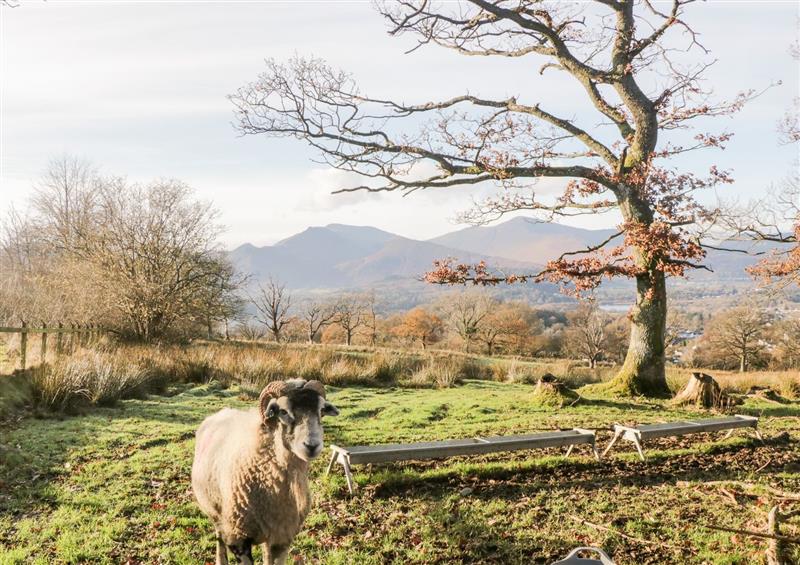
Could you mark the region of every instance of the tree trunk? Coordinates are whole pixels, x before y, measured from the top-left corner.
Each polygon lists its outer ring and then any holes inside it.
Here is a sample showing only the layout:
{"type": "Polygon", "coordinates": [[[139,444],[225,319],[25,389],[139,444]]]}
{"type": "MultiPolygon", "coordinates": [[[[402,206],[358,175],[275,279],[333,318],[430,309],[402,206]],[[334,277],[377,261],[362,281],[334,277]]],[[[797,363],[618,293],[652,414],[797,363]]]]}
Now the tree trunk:
{"type": "Polygon", "coordinates": [[[352,331],[350,330],[346,330],[346,345],[349,346],[351,345],[352,337],[352,331]]]}
{"type": "Polygon", "coordinates": [[[740,372],[746,372],[748,367],[747,366],[747,357],[746,346],[742,348],[742,352],[740,356],[740,372]]]}
{"type": "Polygon", "coordinates": [[[596,368],[596,361],[595,357],[590,357],[589,360],[589,367],[592,369],[596,368]]]}
{"type": "Polygon", "coordinates": [[[665,373],[665,342],[667,302],[665,277],[662,271],[653,270],[648,273],[636,277],[637,289],[636,303],[630,314],[631,328],[629,346],[624,363],[619,373],[608,384],[610,391],[625,395],[636,395],[640,394],[657,396],[669,394],[665,373]]]}

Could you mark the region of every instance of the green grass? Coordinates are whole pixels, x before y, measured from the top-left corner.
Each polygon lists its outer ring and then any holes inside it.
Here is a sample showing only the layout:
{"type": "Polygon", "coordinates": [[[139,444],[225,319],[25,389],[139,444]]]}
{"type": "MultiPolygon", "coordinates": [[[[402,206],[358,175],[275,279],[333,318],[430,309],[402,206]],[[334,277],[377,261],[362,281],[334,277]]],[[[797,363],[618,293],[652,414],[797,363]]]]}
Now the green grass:
{"type": "MultiPolygon", "coordinates": [[[[552,563],[577,545],[602,545],[618,564],[651,563],[762,563],[765,540],[705,529],[704,523],[764,531],[770,497],[737,496],[735,502],[711,488],[678,486],[677,481],[740,480],[800,491],[800,444],[795,440],[768,440],[764,446],[739,433],[724,442],[706,434],[656,442],[648,448],[649,460],[640,464],[627,444],[602,463],[593,463],[584,449],[567,461],[554,450],[356,468],[357,495],[350,498],[340,472],[324,477],[325,456],[313,464],[314,508],[291,552],[309,563],[552,563]],[[637,540],[580,523],[579,519],[610,528],[637,540]]],[[[193,564],[214,561],[211,526],[193,503],[189,479],[195,428],[205,416],[225,406],[248,406],[254,401],[241,399],[236,388],[225,390],[213,384],[179,389],[181,394],[122,401],[114,408],[96,408],[79,417],[24,420],[0,431],[0,563],[150,563],[193,564]]],[[[600,444],[609,440],[608,427],[614,422],[643,422],[684,418],[698,413],[668,409],[661,403],[595,399],[559,410],[533,407],[530,385],[471,381],[449,389],[362,388],[331,389],[330,399],[341,409],[341,417],[326,420],[326,443],[346,444],[424,440],[581,427],[599,428],[600,444]]],[[[786,430],[794,436],[800,423],[800,404],[747,403],[741,411],[762,415],[761,429],[768,439],[786,430]]],[[[786,522],[783,534],[798,536],[800,525],[786,522]]]]}

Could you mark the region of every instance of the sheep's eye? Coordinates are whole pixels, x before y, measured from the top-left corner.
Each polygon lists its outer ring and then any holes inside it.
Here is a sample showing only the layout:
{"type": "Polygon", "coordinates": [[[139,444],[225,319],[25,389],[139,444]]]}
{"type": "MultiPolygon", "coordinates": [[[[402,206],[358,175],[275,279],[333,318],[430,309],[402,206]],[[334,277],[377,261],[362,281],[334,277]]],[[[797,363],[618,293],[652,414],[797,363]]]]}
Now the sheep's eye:
{"type": "Polygon", "coordinates": [[[279,411],[279,415],[282,416],[287,416],[288,414],[288,412],[284,409],[280,409],[279,411]]]}

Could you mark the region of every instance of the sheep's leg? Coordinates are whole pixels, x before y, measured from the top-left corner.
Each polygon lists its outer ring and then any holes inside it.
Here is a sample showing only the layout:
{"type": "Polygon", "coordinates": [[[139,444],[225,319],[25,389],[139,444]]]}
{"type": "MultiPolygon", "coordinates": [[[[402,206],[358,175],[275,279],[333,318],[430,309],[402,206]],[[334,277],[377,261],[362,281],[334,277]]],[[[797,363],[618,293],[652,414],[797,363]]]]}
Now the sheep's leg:
{"type": "Polygon", "coordinates": [[[264,556],[264,565],[285,565],[288,555],[288,546],[263,544],[264,556]]]}
{"type": "Polygon", "coordinates": [[[226,545],[217,531],[216,538],[216,565],[229,565],[227,550],[227,546],[226,545]]]}
{"type": "Polygon", "coordinates": [[[254,565],[254,562],[252,554],[252,542],[249,540],[245,540],[234,544],[229,544],[228,547],[238,560],[239,565],[254,565]]]}

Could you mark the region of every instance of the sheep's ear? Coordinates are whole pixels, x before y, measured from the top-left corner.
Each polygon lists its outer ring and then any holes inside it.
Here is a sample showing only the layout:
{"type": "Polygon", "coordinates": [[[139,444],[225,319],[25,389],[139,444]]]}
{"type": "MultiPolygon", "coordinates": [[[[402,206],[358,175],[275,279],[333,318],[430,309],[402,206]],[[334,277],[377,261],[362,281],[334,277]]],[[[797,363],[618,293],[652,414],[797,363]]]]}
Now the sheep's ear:
{"type": "Polygon", "coordinates": [[[323,405],[322,410],[322,416],[335,416],[339,415],[339,410],[331,403],[326,401],[323,405]]]}

